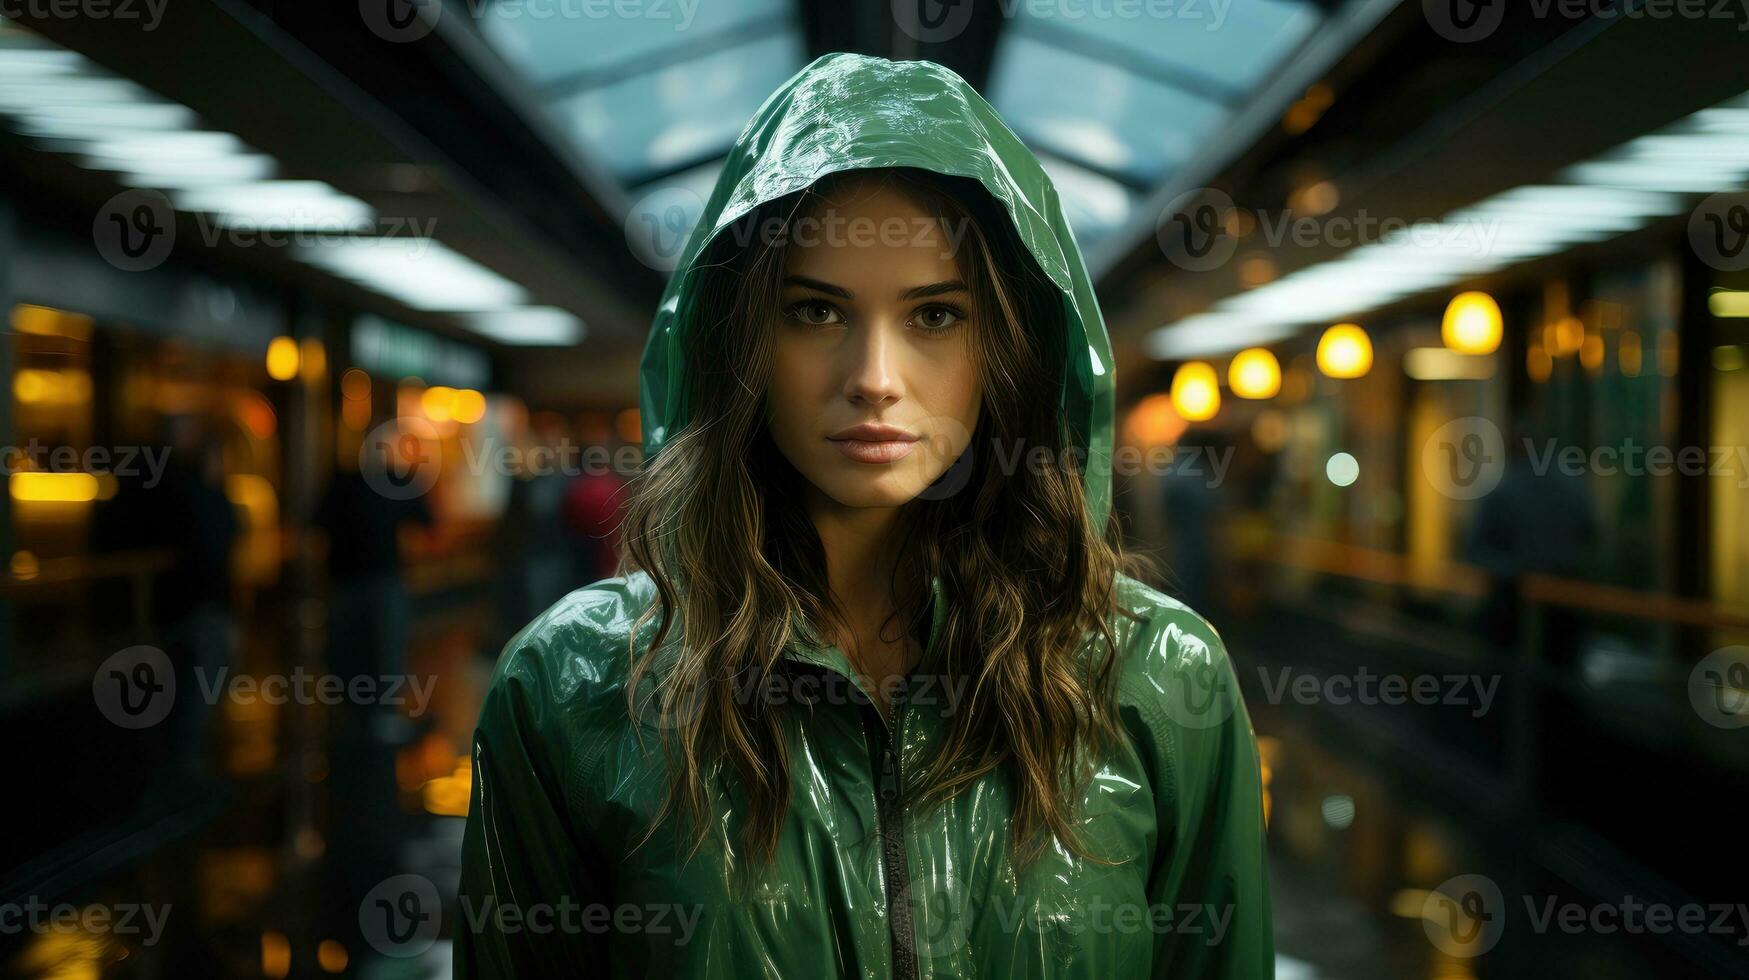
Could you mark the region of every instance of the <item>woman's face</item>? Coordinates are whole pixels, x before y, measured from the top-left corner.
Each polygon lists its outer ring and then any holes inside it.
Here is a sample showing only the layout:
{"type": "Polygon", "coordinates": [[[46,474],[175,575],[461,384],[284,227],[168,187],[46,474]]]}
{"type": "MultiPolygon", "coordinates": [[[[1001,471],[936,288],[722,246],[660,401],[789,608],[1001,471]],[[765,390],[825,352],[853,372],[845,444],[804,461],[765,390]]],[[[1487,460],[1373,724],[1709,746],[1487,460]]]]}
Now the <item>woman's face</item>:
{"type": "Polygon", "coordinates": [[[897,507],[917,497],[965,451],[978,420],[982,390],[971,354],[977,315],[955,259],[965,229],[952,224],[947,228],[898,191],[864,180],[843,185],[807,219],[794,224],[773,330],[775,354],[768,400],[768,423],[777,447],[816,490],[845,508],[897,507]]]}

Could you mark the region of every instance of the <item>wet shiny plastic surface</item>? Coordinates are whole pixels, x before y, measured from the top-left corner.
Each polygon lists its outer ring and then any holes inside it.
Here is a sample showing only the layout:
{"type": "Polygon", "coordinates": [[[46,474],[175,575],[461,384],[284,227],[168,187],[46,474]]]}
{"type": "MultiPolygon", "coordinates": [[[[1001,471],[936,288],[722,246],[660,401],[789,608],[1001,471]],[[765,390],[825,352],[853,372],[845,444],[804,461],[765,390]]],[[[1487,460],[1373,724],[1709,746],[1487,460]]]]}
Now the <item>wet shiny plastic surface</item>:
{"type": "MultiPolygon", "coordinates": [[[[880,837],[879,774],[870,742],[886,729],[872,707],[829,694],[853,685],[845,656],[837,648],[797,644],[787,663],[817,680],[822,700],[787,717],[794,798],[774,869],[751,896],[730,897],[735,799],[721,799],[713,835],[688,864],[671,832],[632,850],[660,803],[667,779],[659,745],[662,728],[687,719],[626,716],[627,633],[655,593],[642,573],[577,590],[523,629],[506,647],[481,714],[474,745],[474,796],[466,830],[456,951],[457,976],[744,978],[888,977],[913,960],[918,978],[1271,977],[1273,959],[1256,743],[1226,652],[1217,634],[1194,612],[1132,579],[1120,580],[1120,599],[1143,621],[1113,620],[1122,659],[1119,698],[1124,745],[1100,760],[1083,804],[1087,843],[1119,867],[1092,865],[1054,847],[1021,874],[1005,853],[1012,806],[1004,781],[992,775],[937,810],[907,809],[901,832],[909,889],[889,903],[880,837]],[[894,906],[909,911],[910,927],[897,943],[889,932],[894,906]]],[[[678,391],[687,271],[711,234],[751,207],[839,169],[906,165],[977,178],[1003,203],[1041,266],[1063,290],[1072,352],[1064,406],[1088,455],[1088,505],[1101,523],[1110,505],[1112,383],[1107,338],[1081,256],[1039,163],[958,76],[937,65],[837,54],[815,60],[767,101],[738,141],[653,325],[642,373],[646,449],[654,453],[687,419],[678,391]]],[[[908,686],[897,769],[901,779],[930,754],[951,699],[940,679],[919,671],[908,686]]],[[[948,598],[937,583],[932,645],[948,598]]]]}

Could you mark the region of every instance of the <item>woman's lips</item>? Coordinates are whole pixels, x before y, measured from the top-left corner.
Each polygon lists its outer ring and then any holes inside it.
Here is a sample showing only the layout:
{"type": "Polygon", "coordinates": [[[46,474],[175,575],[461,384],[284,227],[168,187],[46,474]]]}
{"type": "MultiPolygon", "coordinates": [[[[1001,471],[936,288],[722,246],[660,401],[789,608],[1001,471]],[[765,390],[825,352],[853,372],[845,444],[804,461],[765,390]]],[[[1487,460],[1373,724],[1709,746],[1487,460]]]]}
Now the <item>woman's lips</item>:
{"type": "Polygon", "coordinates": [[[894,462],[906,456],[915,446],[915,441],[897,440],[871,441],[856,439],[832,439],[833,444],[849,458],[857,462],[874,464],[894,462]]]}

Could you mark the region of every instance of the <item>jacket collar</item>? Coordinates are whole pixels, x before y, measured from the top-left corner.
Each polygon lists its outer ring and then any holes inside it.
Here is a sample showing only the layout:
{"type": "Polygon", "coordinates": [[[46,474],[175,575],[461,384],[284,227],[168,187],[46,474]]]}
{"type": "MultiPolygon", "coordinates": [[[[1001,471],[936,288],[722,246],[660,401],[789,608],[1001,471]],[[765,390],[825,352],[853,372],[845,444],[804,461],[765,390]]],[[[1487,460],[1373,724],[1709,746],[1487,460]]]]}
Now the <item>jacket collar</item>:
{"type": "MultiPolygon", "coordinates": [[[[855,681],[856,675],[845,653],[835,645],[823,643],[812,623],[804,621],[800,625],[797,636],[783,652],[784,658],[829,669],[855,681]]],[[[931,605],[931,623],[923,658],[926,662],[932,654],[946,614],[946,595],[940,576],[932,574],[930,584],[932,600],[931,605]]]]}

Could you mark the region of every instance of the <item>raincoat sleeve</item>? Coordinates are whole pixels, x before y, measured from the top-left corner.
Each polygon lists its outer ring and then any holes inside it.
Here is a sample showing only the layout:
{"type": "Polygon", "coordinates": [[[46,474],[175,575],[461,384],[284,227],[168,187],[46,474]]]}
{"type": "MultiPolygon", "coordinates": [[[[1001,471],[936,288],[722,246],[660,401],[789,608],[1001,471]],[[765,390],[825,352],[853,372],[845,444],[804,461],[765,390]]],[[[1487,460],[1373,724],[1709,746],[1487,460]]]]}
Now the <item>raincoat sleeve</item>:
{"type": "Polygon", "coordinates": [[[581,756],[592,742],[578,720],[588,713],[580,702],[589,696],[579,678],[587,673],[582,634],[550,611],[511,640],[502,655],[482,707],[472,744],[472,799],[464,833],[456,925],[454,975],[459,978],[609,976],[603,909],[611,912],[609,867],[600,842],[572,808],[579,795],[579,773],[590,768],[581,756]]]}
{"type": "Polygon", "coordinates": [[[1147,890],[1157,930],[1153,977],[1247,979],[1274,977],[1274,956],[1259,756],[1253,727],[1239,692],[1235,669],[1218,634],[1196,614],[1166,599],[1132,639],[1135,669],[1129,673],[1130,706],[1124,715],[1144,759],[1156,803],[1156,836],[1147,890]]]}

